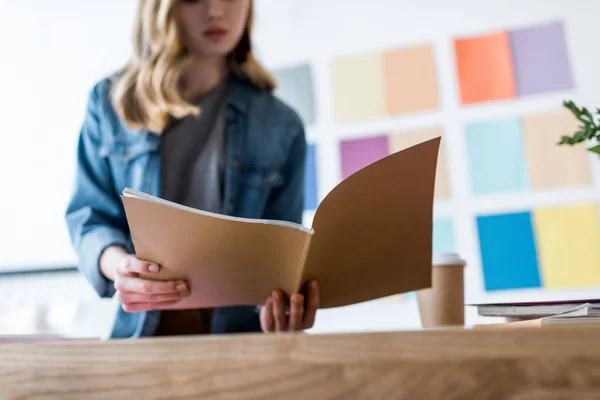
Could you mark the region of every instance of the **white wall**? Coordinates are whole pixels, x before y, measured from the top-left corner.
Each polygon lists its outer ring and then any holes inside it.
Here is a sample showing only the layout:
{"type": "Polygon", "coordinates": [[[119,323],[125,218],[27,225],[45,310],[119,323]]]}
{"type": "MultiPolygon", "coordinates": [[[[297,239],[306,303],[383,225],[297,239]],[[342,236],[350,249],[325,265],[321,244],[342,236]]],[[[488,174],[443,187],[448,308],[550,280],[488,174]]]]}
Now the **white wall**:
{"type": "Polygon", "coordinates": [[[0,202],[0,267],[13,268],[46,265],[73,265],[74,259],[64,221],[64,213],[73,182],[75,146],[83,116],[88,93],[94,81],[123,64],[129,53],[130,28],[135,2],[118,0],[88,1],[66,0],[25,2],[17,0],[3,0],[0,4],[0,48],[2,52],[0,67],[0,107],[2,118],[0,153],[0,190],[2,194],[0,202]]]}
{"type": "MultiPolygon", "coordinates": [[[[64,213],[73,181],[75,146],[84,113],[87,96],[92,84],[105,74],[119,67],[127,60],[130,46],[129,36],[135,1],[105,0],[98,2],[68,0],[23,2],[18,0],[1,0],[0,5],[0,89],[0,115],[2,119],[0,138],[0,270],[73,265],[75,261],[64,222],[64,213]]],[[[105,336],[110,325],[115,308],[114,302],[99,299],[81,276],[69,274],[0,279],[0,334],[57,333],[73,336],[105,336]]]]}
{"type": "MultiPolygon", "coordinates": [[[[561,93],[540,98],[519,99],[513,102],[458,109],[451,37],[559,19],[566,19],[577,89],[567,96],[590,106],[600,105],[600,75],[600,57],[595,49],[600,30],[596,20],[600,12],[600,2],[592,0],[526,0],[483,1],[479,0],[423,0],[419,2],[404,0],[257,0],[257,26],[255,39],[259,57],[272,69],[309,61],[315,70],[318,123],[308,131],[309,140],[318,144],[319,184],[322,198],[340,179],[338,145],[339,139],[440,123],[447,129],[450,159],[465,160],[465,155],[459,139],[463,122],[474,117],[481,118],[547,109],[558,106],[566,94],[561,93]],[[388,118],[341,128],[334,125],[329,63],[332,57],[415,44],[433,40],[438,63],[443,107],[439,112],[401,118],[388,118]]],[[[74,260],[62,218],[72,183],[75,144],[88,92],[92,82],[125,63],[129,49],[129,35],[135,0],[106,0],[93,2],[76,0],[35,1],[1,0],[0,5],[0,47],[2,51],[0,70],[2,129],[0,136],[0,266],[13,267],[70,263],[74,260]]],[[[315,332],[401,329],[419,326],[415,302],[383,300],[319,313],[315,332]]],[[[450,179],[455,195],[452,200],[436,204],[436,216],[454,214],[458,232],[457,243],[461,255],[476,264],[479,260],[473,224],[473,200],[468,194],[465,170],[450,169],[450,179]]],[[[479,267],[468,268],[467,301],[483,296],[479,267]]],[[[600,169],[597,165],[595,172],[595,190],[581,195],[598,197],[600,169]]],[[[526,200],[533,205],[541,205],[557,199],[541,197],[526,200]]],[[[94,331],[102,332],[110,321],[105,317],[95,325],[94,331]]],[[[491,203],[482,206],[493,210],[500,205],[491,203]]],[[[474,322],[473,310],[469,310],[468,322],[474,322]]],[[[77,285],[66,281],[59,286],[77,285]]]]}

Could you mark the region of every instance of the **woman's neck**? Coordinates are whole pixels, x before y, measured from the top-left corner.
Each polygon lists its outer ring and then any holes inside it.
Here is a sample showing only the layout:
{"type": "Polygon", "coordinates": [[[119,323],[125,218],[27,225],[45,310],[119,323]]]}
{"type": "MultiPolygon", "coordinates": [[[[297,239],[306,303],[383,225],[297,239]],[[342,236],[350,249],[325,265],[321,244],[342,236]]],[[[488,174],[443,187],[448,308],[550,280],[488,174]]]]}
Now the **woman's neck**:
{"type": "Polygon", "coordinates": [[[228,71],[225,57],[208,57],[194,56],[192,64],[185,77],[184,92],[184,96],[188,101],[199,97],[203,95],[220,84],[228,75],[228,71]]]}

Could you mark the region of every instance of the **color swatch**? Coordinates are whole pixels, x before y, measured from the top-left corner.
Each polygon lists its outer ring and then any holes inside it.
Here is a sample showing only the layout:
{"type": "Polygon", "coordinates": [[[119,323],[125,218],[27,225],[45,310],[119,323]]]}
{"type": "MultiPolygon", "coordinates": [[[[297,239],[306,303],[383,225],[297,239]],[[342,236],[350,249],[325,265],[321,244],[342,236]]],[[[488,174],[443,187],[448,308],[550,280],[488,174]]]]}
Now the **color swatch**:
{"type": "MultiPolygon", "coordinates": [[[[468,120],[463,127],[466,160],[449,160],[444,126],[396,131],[392,125],[396,120],[380,121],[385,130],[364,137],[342,140],[340,144],[341,178],[345,179],[373,162],[434,137],[442,137],[435,184],[435,201],[453,198],[448,162],[466,162],[471,193],[477,198],[470,212],[486,209],[503,210],[502,200],[511,195],[511,212],[497,211],[497,215],[476,215],[476,220],[485,290],[492,291],[544,288],[600,287],[600,223],[596,206],[591,204],[532,209],[528,194],[538,191],[592,187],[593,181],[591,158],[584,145],[558,146],[559,137],[577,132],[579,123],[569,112],[561,109],[541,112],[468,120]],[[519,212],[513,212],[521,198],[526,200],[519,212]]],[[[498,30],[453,38],[459,102],[465,106],[503,101],[573,89],[575,85],[565,25],[561,20],[526,26],[502,27],[498,30]]],[[[437,70],[436,49],[432,44],[352,55],[334,59],[331,65],[335,123],[349,124],[435,111],[441,109],[440,80],[437,70]]],[[[433,252],[456,252],[454,216],[435,218],[433,226],[433,252]]],[[[534,193],[536,201],[549,193],[534,193]]],[[[448,206],[463,207],[449,202],[448,206]]],[[[452,143],[453,150],[460,143],[452,143]]],[[[456,173],[465,170],[457,167],[456,173]]]]}
{"type": "Polygon", "coordinates": [[[439,200],[449,199],[451,196],[451,190],[448,175],[447,159],[443,133],[442,129],[438,127],[392,133],[388,135],[379,135],[372,137],[343,140],[340,145],[342,179],[345,179],[359,170],[391,154],[405,149],[427,140],[438,137],[442,137],[437,166],[435,188],[435,198],[439,200]]]}
{"type": "Polygon", "coordinates": [[[496,100],[510,99],[515,97],[516,91],[514,73],[510,47],[509,35],[504,31],[483,36],[455,40],[455,49],[457,70],[460,87],[460,97],[462,105],[496,100]]]}
{"type": "Polygon", "coordinates": [[[600,287],[600,222],[596,204],[577,204],[567,206],[538,209],[532,212],[477,217],[485,289],[489,291],[540,287],[552,289],[564,289],[576,287],[600,287]]]}
{"type": "Polygon", "coordinates": [[[310,125],[314,124],[316,120],[315,113],[315,101],[313,81],[311,67],[308,65],[291,66],[273,71],[277,84],[275,95],[279,97],[298,112],[305,125],[310,125]]]}
{"type": "Polygon", "coordinates": [[[540,190],[574,187],[584,187],[591,186],[592,180],[589,155],[584,146],[561,146],[557,144],[561,136],[570,135],[578,129],[578,121],[567,110],[556,110],[526,115],[518,118],[485,121],[467,124],[465,128],[465,136],[471,181],[472,192],[476,195],[523,191],[527,189],[540,190]]]}
{"type": "Polygon", "coordinates": [[[436,110],[439,105],[438,85],[433,48],[429,46],[421,46],[359,55],[334,59],[332,65],[333,92],[335,104],[335,120],[339,123],[345,123],[363,121],[418,112],[436,110]]]}
{"type": "Polygon", "coordinates": [[[385,113],[385,107],[384,82],[381,78],[383,69],[381,56],[377,54],[367,54],[358,56],[336,59],[333,63],[333,88],[335,100],[335,120],[340,123],[381,118],[385,113]]]}
{"type": "Polygon", "coordinates": [[[401,132],[390,135],[389,142],[390,152],[394,153],[418,144],[424,141],[438,137],[442,137],[438,159],[435,186],[435,199],[447,199],[451,197],[450,184],[448,174],[448,165],[446,153],[446,147],[442,128],[435,128],[401,132]]]}
{"type": "Polygon", "coordinates": [[[385,81],[386,113],[391,116],[418,112],[425,110],[433,110],[438,108],[438,87],[434,56],[432,47],[418,47],[391,51],[383,53],[383,73],[385,81]]]}
{"type": "Polygon", "coordinates": [[[510,32],[511,47],[512,47],[518,92],[519,96],[562,90],[572,89],[574,86],[563,24],[559,22],[554,22],[549,24],[540,26],[514,30],[510,32]]]}
{"type": "Polygon", "coordinates": [[[454,253],[457,251],[455,243],[454,234],[454,228],[452,219],[448,218],[435,218],[433,224],[433,253],[454,253]]]}
{"type": "Polygon", "coordinates": [[[597,208],[594,204],[586,204],[566,207],[541,209],[534,212],[534,217],[536,236],[544,285],[547,288],[594,287],[600,286],[600,229],[597,208]]]}
{"type": "Polygon", "coordinates": [[[490,216],[481,216],[477,218],[477,226],[479,234],[481,257],[483,266],[484,286],[487,291],[542,287],[538,267],[538,263],[530,213],[507,214],[490,216]]]}
{"type": "Polygon", "coordinates": [[[562,90],[572,89],[574,84],[563,23],[558,21],[537,26],[533,26],[469,37],[457,38],[454,42],[457,73],[460,91],[460,100],[463,105],[509,99],[517,97],[562,90]]]}
{"type": "Polygon", "coordinates": [[[591,185],[591,176],[588,153],[583,145],[573,146],[556,145],[562,135],[570,135],[578,130],[578,122],[574,116],[565,110],[523,116],[523,130],[527,157],[532,189],[543,189],[565,187],[587,186],[591,185]]]}
{"type": "Polygon", "coordinates": [[[476,195],[523,191],[529,187],[529,180],[520,120],[516,118],[494,120],[467,124],[465,134],[472,193],[476,195]]]}
{"type": "Polygon", "coordinates": [[[307,146],[305,166],[304,191],[304,210],[315,210],[318,205],[318,193],[317,170],[316,149],[316,145],[311,144],[307,146]]]}
{"type": "Polygon", "coordinates": [[[389,155],[388,137],[384,136],[366,138],[342,141],[340,146],[342,167],[342,179],[345,179],[361,169],[389,155]]]}

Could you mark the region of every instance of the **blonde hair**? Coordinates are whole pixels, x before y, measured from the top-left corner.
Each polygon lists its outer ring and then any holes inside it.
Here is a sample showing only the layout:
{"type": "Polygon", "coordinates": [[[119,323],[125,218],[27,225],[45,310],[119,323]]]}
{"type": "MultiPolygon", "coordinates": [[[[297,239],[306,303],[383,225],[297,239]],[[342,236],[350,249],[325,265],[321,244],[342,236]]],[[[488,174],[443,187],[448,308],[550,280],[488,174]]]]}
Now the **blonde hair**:
{"type": "MultiPolygon", "coordinates": [[[[117,113],[130,128],[136,130],[146,129],[158,133],[162,132],[171,117],[180,118],[190,115],[197,115],[201,111],[198,107],[187,102],[182,97],[180,91],[181,77],[190,63],[190,55],[185,51],[173,13],[173,6],[177,0],[138,0],[137,15],[134,28],[133,47],[133,55],[116,80],[112,94],[112,102],[117,113]]],[[[251,37],[253,18],[253,5],[251,0],[248,16],[244,33],[236,47],[227,57],[227,63],[230,73],[240,79],[248,82],[257,88],[272,91],[275,87],[275,79],[252,55],[251,37]]]]}

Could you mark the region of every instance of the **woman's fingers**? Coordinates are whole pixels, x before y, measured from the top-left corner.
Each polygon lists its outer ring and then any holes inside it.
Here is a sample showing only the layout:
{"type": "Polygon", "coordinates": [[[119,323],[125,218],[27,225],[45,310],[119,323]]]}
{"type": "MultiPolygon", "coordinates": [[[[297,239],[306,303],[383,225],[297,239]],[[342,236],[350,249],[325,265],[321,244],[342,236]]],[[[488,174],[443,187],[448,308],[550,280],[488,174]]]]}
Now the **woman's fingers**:
{"type": "Polygon", "coordinates": [[[131,303],[121,304],[123,310],[129,313],[135,313],[154,310],[159,309],[166,306],[171,306],[176,302],[163,302],[161,303],[131,303]]]}
{"type": "Polygon", "coordinates": [[[117,292],[116,296],[118,301],[123,304],[144,303],[152,304],[168,302],[175,302],[180,300],[184,297],[179,294],[146,294],[123,292],[117,292]]]}
{"type": "Polygon", "coordinates": [[[320,306],[319,287],[317,281],[311,281],[308,287],[308,291],[306,300],[306,304],[303,317],[303,321],[302,325],[303,329],[307,329],[311,328],[314,324],[316,316],[316,313],[320,306]]]}
{"type": "Polygon", "coordinates": [[[187,284],[183,281],[156,281],[127,276],[118,276],[114,285],[116,290],[122,292],[144,294],[148,295],[165,294],[178,294],[184,297],[189,296],[190,292],[187,284]]]}
{"type": "Polygon", "coordinates": [[[304,297],[300,294],[294,294],[291,298],[291,302],[289,320],[289,331],[297,331],[302,330],[303,325],[304,303],[304,297]]]}
{"type": "Polygon", "coordinates": [[[274,332],[275,328],[275,323],[273,309],[273,301],[271,297],[268,297],[260,313],[260,321],[262,330],[267,333],[274,332]]]}
{"type": "Polygon", "coordinates": [[[273,305],[273,312],[275,324],[275,330],[278,332],[282,331],[286,331],[288,326],[287,322],[287,318],[285,310],[285,304],[284,297],[281,291],[277,290],[272,293],[273,305]]]}
{"type": "Polygon", "coordinates": [[[261,312],[260,319],[263,331],[268,332],[298,331],[311,328],[314,324],[317,310],[320,306],[319,289],[317,282],[311,282],[306,288],[306,296],[297,293],[292,295],[289,301],[289,312],[286,312],[286,298],[280,290],[275,290],[267,300],[261,312]]]}
{"type": "Polygon", "coordinates": [[[160,270],[160,266],[154,263],[137,259],[135,256],[131,255],[124,258],[122,262],[117,271],[118,273],[131,275],[146,274],[157,274],[160,270]]]}

